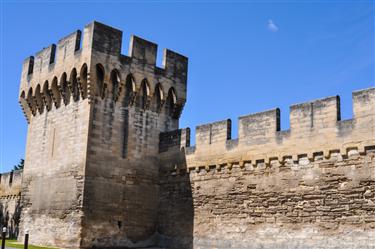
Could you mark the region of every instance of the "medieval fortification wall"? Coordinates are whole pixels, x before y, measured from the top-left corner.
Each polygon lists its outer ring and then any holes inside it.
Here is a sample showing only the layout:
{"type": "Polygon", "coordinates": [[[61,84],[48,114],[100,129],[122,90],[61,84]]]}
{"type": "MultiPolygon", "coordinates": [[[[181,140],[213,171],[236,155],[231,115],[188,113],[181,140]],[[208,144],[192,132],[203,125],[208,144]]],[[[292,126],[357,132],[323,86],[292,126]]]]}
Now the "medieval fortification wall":
{"type": "Polygon", "coordinates": [[[276,109],[240,117],[238,139],[231,139],[231,120],[226,120],[196,127],[196,146],[190,146],[190,129],[179,129],[179,118],[186,100],[187,58],[167,49],[163,56],[163,69],[156,66],[157,45],[135,36],[131,37],[129,56],[121,55],[122,31],[94,22],[85,27],[81,43],[81,32],[77,31],[24,61],[20,90],[20,102],[29,123],[25,163],[22,185],[20,237],[29,228],[31,243],[68,248],[81,248],[119,246],[134,248],[155,246],[173,248],[375,248],[375,88],[353,92],[353,120],[340,120],[340,98],[336,96],[291,106],[290,111],[290,130],[280,131],[280,110],[276,109]]]}
{"type": "Polygon", "coordinates": [[[0,225],[2,228],[5,227],[7,228],[7,236],[12,237],[17,237],[21,212],[20,200],[21,194],[22,170],[16,170],[8,173],[0,174],[0,225]]]}
{"type": "Polygon", "coordinates": [[[332,97],[290,106],[290,130],[280,131],[280,111],[276,109],[240,117],[238,139],[231,139],[231,120],[226,120],[196,127],[196,146],[189,146],[190,130],[184,129],[160,134],[160,165],[161,169],[160,228],[164,233],[166,243],[189,243],[191,236],[195,248],[375,248],[374,232],[375,222],[375,88],[353,92],[353,104],[354,118],[349,120],[340,120],[340,104],[338,96],[332,97]],[[184,217],[181,221],[176,217],[184,217]],[[182,230],[190,231],[190,235],[182,230]],[[181,234],[189,235],[184,238],[181,234]]]}

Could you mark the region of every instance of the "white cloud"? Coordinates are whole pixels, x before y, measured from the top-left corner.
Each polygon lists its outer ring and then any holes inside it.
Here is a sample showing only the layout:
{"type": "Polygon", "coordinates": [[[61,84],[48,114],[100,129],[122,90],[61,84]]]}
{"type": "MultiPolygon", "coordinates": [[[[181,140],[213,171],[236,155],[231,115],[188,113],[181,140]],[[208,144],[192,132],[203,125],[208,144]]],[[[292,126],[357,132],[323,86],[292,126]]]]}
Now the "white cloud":
{"type": "Polygon", "coordinates": [[[274,21],[270,19],[268,20],[267,29],[272,32],[277,32],[279,29],[277,25],[273,22],[274,21]]]}

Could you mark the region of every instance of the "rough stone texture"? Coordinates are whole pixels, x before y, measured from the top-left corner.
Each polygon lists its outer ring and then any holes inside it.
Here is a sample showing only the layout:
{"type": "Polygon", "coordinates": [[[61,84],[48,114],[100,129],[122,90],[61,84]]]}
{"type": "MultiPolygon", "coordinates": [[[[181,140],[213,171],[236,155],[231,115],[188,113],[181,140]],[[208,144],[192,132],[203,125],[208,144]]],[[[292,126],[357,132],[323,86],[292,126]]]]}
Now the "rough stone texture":
{"type": "Polygon", "coordinates": [[[17,170],[19,171],[14,171],[0,175],[0,228],[7,227],[7,236],[14,238],[18,236],[21,211],[20,200],[21,190],[22,174],[22,170],[17,170]]]}
{"type": "Polygon", "coordinates": [[[173,239],[180,238],[172,248],[339,248],[375,248],[375,152],[366,155],[353,155],[346,159],[334,156],[328,159],[321,159],[311,162],[287,162],[281,166],[277,161],[267,168],[253,168],[248,165],[242,168],[236,163],[231,169],[225,168],[193,171],[189,174],[170,175],[161,182],[160,227],[162,233],[173,239]],[[192,215],[191,202],[195,208],[192,215]]]}
{"type": "Polygon", "coordinates": [[[83,42],[81,47],[81,32],[77,31],[59,41],[57,46],[53,45],[25,60],[20,87],[20,103],[29,122],[24,177],[22,184],[22,200],[23,212],[20,228],[20,239],[27,228],[31,231],[30,243],[70,248],[77,248],[121,246],[130,247],[152,246],[157,244],[159,169],[157,161],[159,152],[159,134],[166,131],[178,129],[178,120],[185,102],[187,70],[187,58],[169,50],[164,51],[163,69],[156,66],[157,45],[132,35],[129,56],[121,55],[122,31],[96,22],[85,26],[83,42]]]}
{"type": "Polygon", "coordinates": [[[131,37],[129,56],[121,55],[122,31],[94,22],[84,28],[82,45],[80,31],[75,32],[24,61],[20,90],[20,102],[29,123],[25,165],[22,183],[22,215],[19,238],[29,228],[31,243],[70,248],[110,247],[139,248],[163,247],[168,248],[375,248],[375,170],[375,88],[353,92],[353,119],[340,121],[340,98],[336,96],[290,106],[290,130],[280,132],[280,110],[276,109],[240,117],[238,139],[231,138],[231,119],[198,126],[196,130],[196,146],[190,146],[190,129],[179,129],[179,118],[186,100],[187,58],[169,50],[164,50],[163,69],[156,66],[157,45],[135,36],[131,37]]]}
{"type": "Polygon", "coordinates": [[[30,238],[30,242],[37,244],[73,247],[78,247],[80,242],[83,198],[84,176],[90,107],[87,99],[61,106],[57,110],[53,106],[51,111],[47,111],[32,117],[28,130],[27,146],[22,186],[22,200],[23,212],[20,229],[21,238],[25,230],[29,229],[33,234],[30,238]]]}

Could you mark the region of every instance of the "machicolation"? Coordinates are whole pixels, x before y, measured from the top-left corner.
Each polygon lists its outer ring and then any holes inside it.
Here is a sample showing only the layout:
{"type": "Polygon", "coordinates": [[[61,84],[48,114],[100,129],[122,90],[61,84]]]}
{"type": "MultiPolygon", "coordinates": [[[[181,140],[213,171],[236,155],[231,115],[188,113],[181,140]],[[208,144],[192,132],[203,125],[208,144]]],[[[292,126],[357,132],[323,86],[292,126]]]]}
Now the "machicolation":
{"type": "Polygon", "coordinates": [[[57,46],[53,44],[24,60],[20,89],[20,103],[27,119],[32,115],[40,114],[44,111],[49,111],[53,108],[59,108],[61,104],[68,105],[70,101],[75,102],[86,99],[93,100],[95,95],[104,98],[111,98],[116,102],[125,91],[129,91],[128,96],[122,96],[128,104],[133,104],[136,96],[142,99],[144,109],[151,108],[159,113],[165,101],[174,102],[170,112],[173,117],[178,118],[186,100],[187,58],[168,49],[164,49],[163,60],[163,68],[156,67],[157,44],[145,40],[136,36],[131,37],[129,52],[129,56],[121,55],[122,32],[96,22],[92,25],[85,28],[85,36],[89,38],[81,41],[81,31],[79,30],[59,40],[57,46]],[[104,61],[91,66],[91,54],[87,54],[83,51],[91,49],[106,54],[113,60],[111,65],[107,65],[104,61]],[[142,75],[138,70],[137,65],[142,65],[142,75]]]}

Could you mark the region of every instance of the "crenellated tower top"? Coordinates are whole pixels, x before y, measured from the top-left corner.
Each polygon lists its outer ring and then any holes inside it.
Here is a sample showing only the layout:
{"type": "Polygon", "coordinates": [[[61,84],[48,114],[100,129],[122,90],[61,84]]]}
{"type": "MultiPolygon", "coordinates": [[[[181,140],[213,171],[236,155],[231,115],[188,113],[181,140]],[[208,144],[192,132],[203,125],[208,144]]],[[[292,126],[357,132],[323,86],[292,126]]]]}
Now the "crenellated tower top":
{"type": "Polygon", "coordinates": [[[109,97],[116,101],[125,89],[131,90],[134,99],[140,92],[145,92],[145,104],[154,101],[158,103],[158,110],[167,101],[171,102],[170,115],[177,119],[180,115],[186,99],[186,91],[188,58],[168,49],[164,50],[162,68],[156,66],[157,48],[156,44],[133,35],[131,37],[128,55],[121,55],[122,31],[94,21],[86,26],[82,32],[78,30],[59,40],[57,45],[53,44],[24,60],[20,86],[19,102],[29,123],[32,116],[79,100],[88,99],[90,104],[95,96],[103,98],[109,97]]]}

